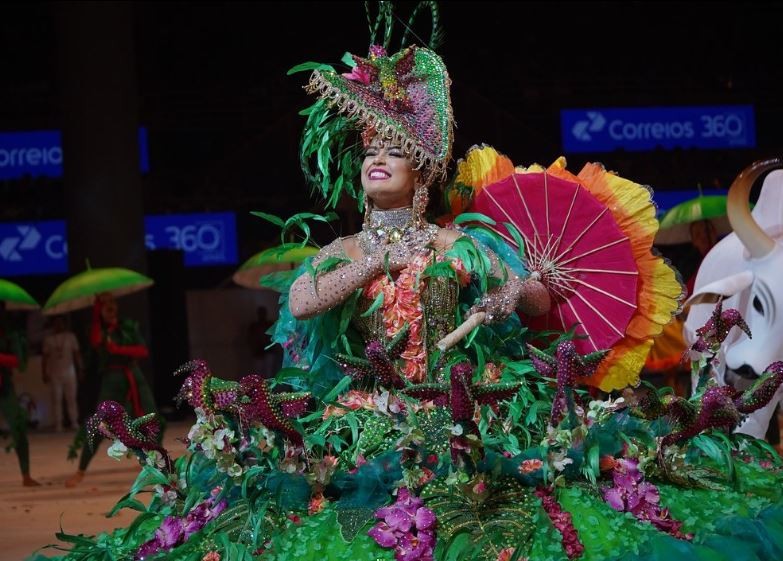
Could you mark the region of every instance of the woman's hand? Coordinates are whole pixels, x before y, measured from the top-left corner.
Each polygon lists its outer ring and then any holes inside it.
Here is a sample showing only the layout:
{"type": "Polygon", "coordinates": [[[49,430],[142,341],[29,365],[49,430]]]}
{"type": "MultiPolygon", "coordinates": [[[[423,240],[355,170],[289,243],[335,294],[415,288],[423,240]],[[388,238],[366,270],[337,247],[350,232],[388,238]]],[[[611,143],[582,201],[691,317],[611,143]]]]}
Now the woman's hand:
{"type": "Polygon", "coordinates": [[[486,314],[484,323],[488,324],[502,321],[509,317],[516,309],[521,291],[521,282],[518,277],[511,277],[506,283],[487,292],[481,299],[479,303],[470,308],[467,315],[469,317],[480,311],[486,314]]]}
{"type": "Polygon", "coordinates": [[[390,244],[385,247],[385,251],[389,256],[389,268],[393,271],[397,271],[403,269],[411,264],[416,255],[428,247],[433,240],[432,233],[426,230],[421,230],[406,234],[405,238],[398,242],[390,244]]]}
{"type": "Polygon", "coordinates": [[[524,281],[515,276],[509,278],[507,282],[484,295],[481,300],[468,311],[467,318],[479,311],[486,312],[485,324],[499,322],[505,320],[518,308],[528,316],[537,316],[545,313],[551,308],[551,298],[546,288],[538,279],[529,278],[524,281]]]}
{"type": "MultiPolygon", "coordinates": [[[[388,262],[389,269],[392,271],[399,271],[411,264],[416,254],[421,249],[408,241],[401,241],[386,246],[386,253],[389,257],[388,262]]],[[[385,267],[385,258],[384,265],[385,267]]]]}

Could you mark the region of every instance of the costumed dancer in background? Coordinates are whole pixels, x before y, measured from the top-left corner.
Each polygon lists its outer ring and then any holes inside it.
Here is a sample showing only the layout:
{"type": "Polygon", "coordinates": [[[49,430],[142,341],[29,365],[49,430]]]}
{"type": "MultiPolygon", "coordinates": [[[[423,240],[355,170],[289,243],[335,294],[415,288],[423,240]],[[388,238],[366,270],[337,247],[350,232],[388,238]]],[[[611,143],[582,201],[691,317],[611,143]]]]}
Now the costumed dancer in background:
{"type": "Polygon", "coordinates": [[[23,335],[12,328],[6,314],[5,302],[0,302],[0,411],[9,427],[14,448],[18,458],[24,486],[36,486],[41,485],[30,476],[29,445],[27,435],[27,414],[20,405],[13,383],[13,373],[14,369],[24,370],[26,365],[26,345],[23,335]]]}
{"type": "Polygon", "coordinates": [[[62,401],[65,396],[68,414],[72,428],[78,429],[77,382],[84,382],[84,370],[79,345],[76,337],[72,331],[67,328],[66,319],[64,315],[57,315],[52,320],[53,332],[48,334],[44,337],[42,349],[42,376],[45,384],[51,384],[54,422],[55,431],[61,433],[63,420],[62,401]]]}
{"type": "MultiPolygon", "coordinates": [[[[133,320],[119,318],[116,300],[110,293],[104,293],[96,296],[92,317],[90,341],[100,378],[99,403],[109,399],[124,405],[129,414],[136,417],[149,413],[157,412],[153,394],[137,361],[149,357],[148,350],[139,332],[138,324],[133,320]]],[[[66,487],[74,487],[82,481],[88,466],[100,444],[100,439],[92,445],[85,444],[82,450],[77,472],[66,481],[66,487]]],[[[82,437],[85,429],[81,429],[82,437]]]]}

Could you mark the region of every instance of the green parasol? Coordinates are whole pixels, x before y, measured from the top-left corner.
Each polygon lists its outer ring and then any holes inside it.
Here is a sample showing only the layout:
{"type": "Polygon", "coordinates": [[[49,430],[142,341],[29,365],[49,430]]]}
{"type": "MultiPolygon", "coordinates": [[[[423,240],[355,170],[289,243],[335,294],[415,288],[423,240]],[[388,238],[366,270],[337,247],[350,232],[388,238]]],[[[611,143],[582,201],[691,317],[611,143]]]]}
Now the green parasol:
{"type": "Polygon", "coordinates": [[[36,300],[25,290],[17,284],[0,278],[0,301],[5,302],[7,310],[32,310],[40,307],[36,300]]]}
{"type": "Polygon", "coordinates": [[[68,279],[59,285],[48,299],[43,309],[44,315],[55,315],[89,307],[93,304],[95,295],[106,292],[110,293],[117,297],[133,293],[144,289],[154,284],[152,279],[134,271],[122,268],[87,268],[89,269],[68,279]]]}
{"type": "Polygon", "coordinates": [[[297,244],[283,244],[283,245],[262,251],[249,258],[234,274],[232,278],[236,284],[247,288],[260,289],[266,287],[274,289],[274,286],[267,283],[262,284],[262,278],[268,275],[278,273],[285,275],[289,274],[299,264],[307,258],[316,254],[320,249],[310,246],[301,246],[297,244]]]}
{"type": "Polygon", "coordinates": [[[655,245],[670,245],[691,242],[690,226],[692,223],[704,220],[710,221],[715,228],[718,237],[730,233],[732,229],[727,216],[726,206],[727,196],[723,195],[712,195],[708,196],[700,196],[677,205],[664,214],[660,221],[660,227],[655,239],[655,245]]]}

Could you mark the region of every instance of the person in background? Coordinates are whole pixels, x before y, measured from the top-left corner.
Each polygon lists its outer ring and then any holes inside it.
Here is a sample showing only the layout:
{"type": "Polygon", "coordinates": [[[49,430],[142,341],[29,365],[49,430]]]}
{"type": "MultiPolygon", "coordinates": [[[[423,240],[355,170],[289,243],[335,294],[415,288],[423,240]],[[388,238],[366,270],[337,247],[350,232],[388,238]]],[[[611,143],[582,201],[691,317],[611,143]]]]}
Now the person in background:
{"type": "MultiPolygon", "coordinates": [[[[131,417],[139,417],[149,413],[157,412],[153,394],[137,361],[149,357],[148,350],[140,334],[137,322],[124,318],[120,319],[116,301],[111,293],[103,293],[96,296],[90,334],[90,343],[97,362],[97,368],[100,373],[101,384],[97,402],[112,400],[123,404],[131,417]]],[[[88,444],[83,447],[77,472],[66,481],[65,485],[73,488],[83,480],[87,468],[101,442],[97,440],[92,448],[88,444]]],[[[165,419],[160,418],[161,430],[159,435],[162,440],[165,419]]]]}
{"type": "Polygon", "coordinates": [[[29,445],[27,435],[27,416],[24,410],[20,405],[13,383],[13,369],[20,369],[24,370],[26,361],[26,351],[24,337],[17,331],[12,328],[6,316],[5,303],[0,301],[0,413],[5,420],[9,427],[14,448],[18,458],[24,487],[41,485],[30,476],[29,455],[29,445]]]}
{"type": "Polygon", "coordinates": [[[83,365],[78,342],[75,335],[67,327],[65,316],[55,316],[52,321],[52,327],[53,331],[44,337],[42,352],[42,372],[44,384],[50,384],[53,403],[53,411],[55,431],[62,432],[63,428],[62,402],[64,396],[72,429],[78,427],[77,384],[77,374],[79,382],[83,381],[84,375],[83,365]]]}

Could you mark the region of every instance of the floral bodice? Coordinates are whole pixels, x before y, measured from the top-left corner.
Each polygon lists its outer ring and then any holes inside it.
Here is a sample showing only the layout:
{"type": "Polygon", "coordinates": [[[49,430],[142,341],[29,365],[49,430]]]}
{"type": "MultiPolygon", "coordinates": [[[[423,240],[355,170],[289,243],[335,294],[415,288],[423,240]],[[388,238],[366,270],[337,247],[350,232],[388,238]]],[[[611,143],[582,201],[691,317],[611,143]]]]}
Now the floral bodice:
{"type": "Polygon", "coordinates": [[[426,250],[418,254],[407,268],[402,269],[395,279],[384,273],[378,276],[365,287],[353,321],[367,341],[375,339],[383,341],[392,338],[407,325],[409,329],[408,342],[401,356],[405,362],[403,373],[410,382],[419,383],[426,382],[428,350],[433,348],[438,341],[455,327],[455,314],[460,285],[465,286],[471,278],[459,260],[451,260],[442,253],[426,250]],[[447,261],[457,273],[458,282],[443,276],[428,276],[425,271],[430,265],[447,261]],[[366,314],[381,293],[383,297],[381,305],[368,314],[366,314]]]}

